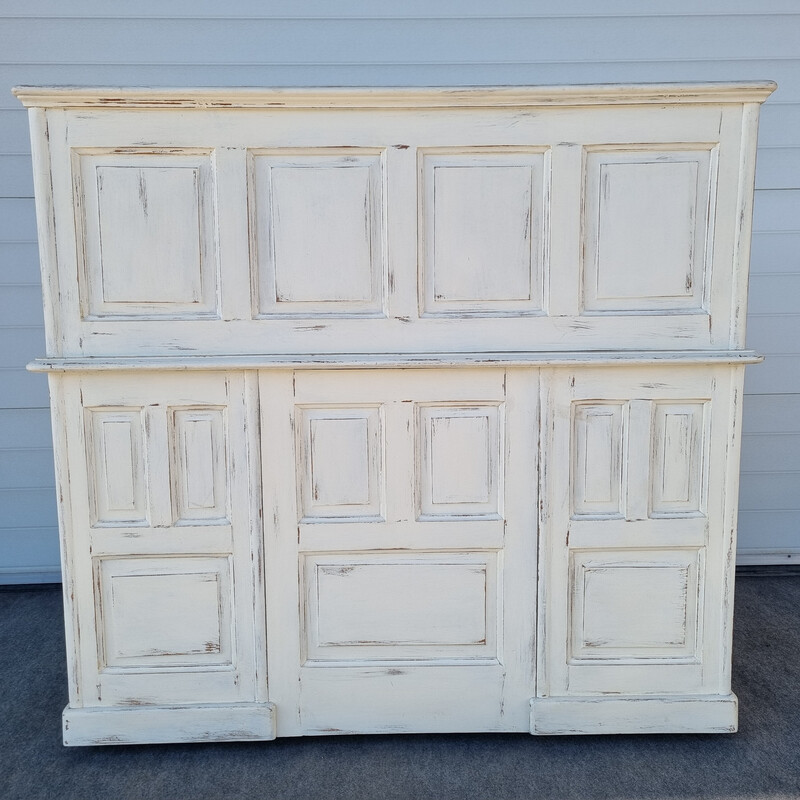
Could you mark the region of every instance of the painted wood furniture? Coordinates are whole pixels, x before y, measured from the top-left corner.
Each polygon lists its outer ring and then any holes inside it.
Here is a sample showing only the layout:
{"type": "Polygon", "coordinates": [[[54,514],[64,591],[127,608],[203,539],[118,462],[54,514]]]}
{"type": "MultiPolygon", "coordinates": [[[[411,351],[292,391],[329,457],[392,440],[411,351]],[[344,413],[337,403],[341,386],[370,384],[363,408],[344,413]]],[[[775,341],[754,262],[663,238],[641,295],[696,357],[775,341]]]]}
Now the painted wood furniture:
{"type": "Polygon", "coordinates": [[[20,88],[16,95],[30,109],[48,352],[32,366],[50,379],[62,544],[70,695],[64,718],[65,744],[232,740],[349,732],[528,731],[535,734],[735,731],[738,706],[730,686],[732,600],[743,370],[759,358],[743,346],[758,109],[774,83],[552,88],[227,90],[20,88]]]}

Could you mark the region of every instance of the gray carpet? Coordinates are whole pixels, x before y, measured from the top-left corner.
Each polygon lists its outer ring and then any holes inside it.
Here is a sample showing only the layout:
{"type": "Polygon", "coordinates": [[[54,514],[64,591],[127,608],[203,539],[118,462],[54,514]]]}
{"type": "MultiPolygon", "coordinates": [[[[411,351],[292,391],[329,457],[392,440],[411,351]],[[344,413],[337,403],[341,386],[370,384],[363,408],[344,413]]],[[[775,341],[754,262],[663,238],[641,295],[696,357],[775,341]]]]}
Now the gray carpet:
{"type": "Polygon", "coordinates": [[[437,735],[305,738],[262,743],[65,748],[61,745],[60,712],[67,701],[60,591],[52,587],[0,592],[0,658],[2,726],[0,730],[0,796],[5,800],[172,800],[237,800],[241,798],[423,800],[606,798],[800,798],[800,575],[740,576],[737,586],[733,687],[740,699],[740,733],[731,736],[689,735],[596,736],[536,738],[526,735],[437,735]]]}

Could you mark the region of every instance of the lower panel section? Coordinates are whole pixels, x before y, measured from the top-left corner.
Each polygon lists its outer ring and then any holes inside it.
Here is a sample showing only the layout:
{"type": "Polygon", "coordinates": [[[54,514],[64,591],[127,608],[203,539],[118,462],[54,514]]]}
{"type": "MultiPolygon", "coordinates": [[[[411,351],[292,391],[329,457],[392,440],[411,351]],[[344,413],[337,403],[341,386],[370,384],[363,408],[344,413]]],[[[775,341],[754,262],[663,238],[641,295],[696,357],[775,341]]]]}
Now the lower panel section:
{"type": "Polygon", "coordinates": [[[63,741],[66,746],[187,742],[271,740],[275,738],[275,709],[272,703],[224,704],[188,706],[160,706],[136,708],[65,708],[63,714],[63,741]]]}
{"type": "Polygon", "coordinates": [[[316,669],[304,669],[302,673],[302,718],[304,734],[474,732],[487,731],[525,731],[527,709],[511,707],[504,711],[502,686],[503,670],[499,665],[456,667],[399,665],[395,667],[316,669]]]}
{"type": "Polygon", "coordinates": [[[738,722],[738,701],[734,693],[725,695],[640,697],[613,698],[601,697],[531,699],[530,732],[537,735],[660,733],[736,733],[738,722]]]}

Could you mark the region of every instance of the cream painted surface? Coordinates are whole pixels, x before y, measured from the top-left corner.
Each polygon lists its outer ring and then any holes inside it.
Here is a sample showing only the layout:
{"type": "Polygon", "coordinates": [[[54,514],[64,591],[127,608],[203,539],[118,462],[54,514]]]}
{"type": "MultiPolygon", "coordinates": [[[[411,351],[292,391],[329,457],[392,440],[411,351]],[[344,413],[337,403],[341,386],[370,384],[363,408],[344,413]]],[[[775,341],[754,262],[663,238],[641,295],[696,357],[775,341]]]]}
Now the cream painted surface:
{"type": "Polygon", "coordinates": [[[66,743],[194,740],[206,719],[208,739],[361,732],[530,731],[535,733],[735,730],[737,709],[730,685],[730,644],[743,364],[758,359],[742,348],[755,118],[770,86],[535,89],[276,92],[125,94],[111,100],[92,90],[26,94],[37,130],[37,163],[50,165],[39,200],[48,312],[48,359],[54,411],[70,660],[70,704],[64,714],[66,743]]]}
{"type": "Polygon", "coordinates": [[[536,373],[499,370],[417,370],[262,373],[262,436],[265,470],[265,502],[274,504],[274,528],[267,536],[267,609],[270,625],[270,697],[278,706],[278,735],[309,733],[438,730],[527,730],[527,702],[533,686],[531,651],[534,645],[535,503],[529,501],[535,490],[536,373]],[[315,464],[347,469],[353,484],[335,475],[325,482],[327,507],[337,509],[335,516],[315,515],[307,503],[315,464]],[[337,436],[313,438],[308,429],[321,419],[330,425],[362,423],[351,438],[355,451],[335,460],[341,447],[337,436]],[[289,621],[287,609],[299,609],[299,616],[289,621]],[[461,693],[473,686],[469,704],[461,693]]]}

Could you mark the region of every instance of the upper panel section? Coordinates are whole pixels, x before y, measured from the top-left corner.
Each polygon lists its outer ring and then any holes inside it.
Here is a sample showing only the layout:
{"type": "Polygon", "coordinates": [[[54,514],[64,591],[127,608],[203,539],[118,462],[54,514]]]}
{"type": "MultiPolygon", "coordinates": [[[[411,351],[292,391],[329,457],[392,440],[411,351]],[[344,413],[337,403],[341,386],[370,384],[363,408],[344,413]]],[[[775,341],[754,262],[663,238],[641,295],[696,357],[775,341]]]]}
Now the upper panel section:
{"type": "Polygon", "coordinates": [[[160,90],[18,89],[17,94],[31,109],[37,198],[50,356],[505,352],[560,350],[710,350],[742,347],[758,103],[772,91],[774,84],[711,84],[698,86],[621,86],[534,88],[382,90],[160,90]]]}

